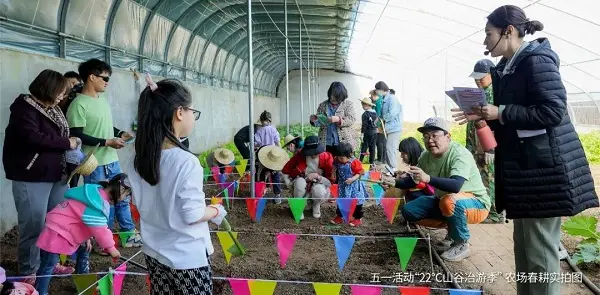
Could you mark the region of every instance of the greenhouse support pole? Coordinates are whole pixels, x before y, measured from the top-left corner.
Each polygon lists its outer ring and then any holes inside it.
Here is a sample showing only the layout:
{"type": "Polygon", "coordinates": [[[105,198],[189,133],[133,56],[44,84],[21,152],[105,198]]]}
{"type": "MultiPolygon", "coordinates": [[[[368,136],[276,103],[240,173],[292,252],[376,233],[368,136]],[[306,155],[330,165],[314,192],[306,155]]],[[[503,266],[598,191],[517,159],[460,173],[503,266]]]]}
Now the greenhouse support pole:
{"type": "Polygon", "coordinates": [[[300,62],[300,95],[301,113],[300,111],[301,117],[301,135],[304,139],[304,118],[305,116],[304,111],[303,90],[303,69],[302,48],[302,33],[301,35],[302,27],[302,20],[303,19],[299,18],[299,44],[300,58],[299,56],[300,62]]]}
{"type": "Polygon", "coordinates": [[[288,44],[289,46],[288,31],[288,23],[287,4],[287,0],[284,0],[285,30],[285,40],[286,44],[285,49],[285,68],[286,90],[286,135],[290,133],[290,117],[289,96],[289,62],[288,64],[289,59],[288,44]]]}
{"type": "Polygon", "coordinates": [[[311,111],[311,105],[312,107],[311,98],[312,95],[311,90],[311,83],[310,64],[310,47],[308,47],[307,54],[307,74],[308,96],[308,100],[307,117],[310,117],[311,111]]]}
{"type": "Polygon", "coordinates": [[[253,113],[254,115],[253,93],[254,89],[253,72],[253,63],[252,24],[252,0],[247,0],[248,10],[248,17],[247,22],[248,29],[247,33],[248,47],[248,71],[249,83],[248,94],[249,116],[250,161],[250,169],[251,177],[250,190],[251,198],[255,198],[255,175],[254,171],[256,166],[255,165],[255,161],[254,136],[250,136],[254,133],[253,113]]]}

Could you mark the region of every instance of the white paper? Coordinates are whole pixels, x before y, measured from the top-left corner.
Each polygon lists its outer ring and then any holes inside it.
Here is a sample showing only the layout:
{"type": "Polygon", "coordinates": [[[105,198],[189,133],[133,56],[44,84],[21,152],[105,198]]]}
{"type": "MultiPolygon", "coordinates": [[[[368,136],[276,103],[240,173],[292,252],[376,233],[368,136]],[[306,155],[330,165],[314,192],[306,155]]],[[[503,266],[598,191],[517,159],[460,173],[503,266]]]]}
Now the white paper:
{"type": "Polygon", "coordinates": [[[539,129],[537,130],[516,130],[519,138],[525,138],[532,137],[546,133],[546,129],[539,129]]]}
{"type": "Polygon", "coordinates": [[[454,90],[448,90],[450,91],[445,91],[446,95],[452,99],[457,105],[459,105],[457,100],[456,93],[454,90]]]}
{"type": "Polygon", "coordinates": [[[472,109],[475,107],[481,107],[487,105],[487,101],[485,91],[482,89],[478,88],[458,87],[454,87],[454,92],[457,101],[457,105],[466,113],[473,113],[472,109]]]}

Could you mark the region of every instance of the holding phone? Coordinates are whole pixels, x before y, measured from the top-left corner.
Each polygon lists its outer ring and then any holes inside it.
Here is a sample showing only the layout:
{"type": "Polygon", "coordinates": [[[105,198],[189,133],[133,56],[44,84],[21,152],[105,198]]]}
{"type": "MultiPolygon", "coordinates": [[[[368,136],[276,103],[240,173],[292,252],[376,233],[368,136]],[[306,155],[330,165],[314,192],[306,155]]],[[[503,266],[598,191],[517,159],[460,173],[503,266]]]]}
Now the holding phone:
{"type": "Polygon", "coordinates": [[[136,137],[131,137],[131,138],[123,142],[126,144],[130,144],[134,142],[135,138],[136,137]]]}

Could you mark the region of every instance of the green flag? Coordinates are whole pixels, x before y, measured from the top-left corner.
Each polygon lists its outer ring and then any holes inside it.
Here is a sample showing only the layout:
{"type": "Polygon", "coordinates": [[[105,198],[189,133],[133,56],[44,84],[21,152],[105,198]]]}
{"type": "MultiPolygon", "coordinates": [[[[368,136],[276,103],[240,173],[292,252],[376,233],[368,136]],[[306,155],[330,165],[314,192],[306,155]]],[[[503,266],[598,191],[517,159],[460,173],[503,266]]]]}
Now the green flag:
{"type": "Polygon", "coordinates": [[[398,237],[394,238],[397,248],[397,250],[401,266],[402,271],[406,271],[406,267],[411,257],[418,239],[413,237],[398,237]]]}
{"type": "MultiPolygon", "coordinates": [[[[76,287],[77,291],[78,294],[92,285],[96,283],[97,278],[97,274],[88,274],[84,275],[73,275],[73,281],[76,287]]],[[[96,292],[96,288],[91,288],[86,291],[83,295],[94,295],[96,292]]]]}
{"type": "MultiPolygon", "coordinates": [[[[227,208],[230,209],[229,196],[229,191],[228,193],[229,189],[227,187],[223,192],[226,205],[227,208]]],[[[232,185],[234,185],[233,183],[232,185]]]]}
{"type": "Polygon", "coordinates": [[[98,282],[98,288],[100,292],[100,295],[112,295],[112,273],[108,273],[99,281],[98,282]]]}
{"type": "Polygon", "coordinates": [[[298,225],[300,221],[300,219],[304,211],[304,209],[308,201],[304,198],[290,198],[289,197],[288,202],[289,205],[295,220],[298,225]]]}
{"type": "Polygon", "coordinates": [[[205,181],[207,180],[209,175],[211,175],[211,172],[209,168],[205,167],[204,166],[203,179],[205,181]]]}
{"type": "Polygon", "coordinates": [[[121,245],[125,245],[126,244],[128,239],[136,233],[134,231],[130,231],[128,232],[120,232],[118,233],[121,243],[121,245]]]}

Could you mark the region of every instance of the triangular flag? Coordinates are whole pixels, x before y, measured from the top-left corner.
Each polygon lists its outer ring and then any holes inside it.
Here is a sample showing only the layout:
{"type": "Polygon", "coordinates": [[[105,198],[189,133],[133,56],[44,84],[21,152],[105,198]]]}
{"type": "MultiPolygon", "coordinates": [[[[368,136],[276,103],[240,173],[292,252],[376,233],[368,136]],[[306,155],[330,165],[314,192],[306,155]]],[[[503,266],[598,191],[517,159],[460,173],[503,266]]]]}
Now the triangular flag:
{"type": "Polygon", "coordinates": [[[276,236],[278,252],[280,257],[280,265],[283,269],[285,267],[288,259],[295,245],[297,237],[295,234],[279,234],[276,236]]]}
{"type": "Polygon", "coordinates": [[[239,175],[241,175],[245,172],[248,161],[247,159],[241,159],[239,164],[235,166],[237,171],[239,175]]]}
{"type": "Polygon", "coordinates": [[[482,291],[480,290],[475,290],[457,289],[450,289],[449,292],[450,295],[473,295],[482,294],[482,291]]]}
{"type": "Polygon", "coordinates": [[[119,247],[120,243],[120,239],[119,234],[115,233],[113,235],[113,240],[115,243],[115,247],[119,247]]]}
{"type": "Polygon", "coordinates": [[[300,219],[303,213],[307,203],[307,199],[305,198],[289,198],[288,201],[289,206],[295,220],[297,224],[300,222],[300,219]]]}
{"type": "Polygon", "coordinates": [[[120,232],[118,233],[121,243],[121,245],[125,245],[126,244],[128,239],[136,233],[134,231],[130,231],[128,232],[120,232]]]}
{"type": "Polygon", "coordinates": [[[253,295],[272,295],[274,291],[277,284],[277,282],[275,281],[260,281],[253,280],[249,281],[250,294],[253,295]]]}
{"type": "Polygon", "coordinates": [[[100,295],[112,295],[112,273],[108,273],[98,281],[98,288],[100,292],[100,295]]]}
{"type": "Polygon", "coordinates": [[[370,164],[362,164],[362,167],[365,172],[365,173],[369,171],[370,171],[370,164]]]}
{"type": "Polygon", "coordinates": [[[140,214],[136,206],[131,202],[130,203],[130,207],[131,215],[134,221],[139,223],[140,219],[140,214]]]}
{"type": "Polygon", "coordinates": [[[229,210],[230,207],[229,198],[229,192],[228,190],[224,190],[223,193],[225,200],[226,206],[229,210]]]}
{"type": "MultiPolygon", "coordinates": [[[[231,237],[230,237],[228,232],[217,231],[217,236],[222,248],[226,262],[227,262],[228,265],[231,259],[232,255],[232,254],[228,249],[235,245],[235,244],[231,237]]],[[[237,232],[231,232],[232,235],[236,238],[237,238],[237,232]]]]}
{"type": "Polygon", "coordinates": [[[319,283],[313,282],[313,287],[316,293],[316,295],[339,295],[342,285],[343,284],[335,283],[319,283]]]}
{"type": "Polygon", "coordinates": [[[342,216],[346,222],[347,223],[349,223],[350,219],[350,218],[353,214],[357,204],[358,199],[354,198],[338,198],[336,199],[337,205],[342,214],[342,216]]]}
{"type": "Polygon", "coordinates": [[[400,288],[399,286],[400,294],[403,295],[429,295],[431,291],[431,288],[429,287],[409,287],[401,286],[400,288]]]}
{"type": "Polygon", "coordinates": [[[252,221],[256,221],[256,215],[257,199],[248,198],[246,199],[245,199],[248,212],[252,221]]]}
{"type": "Polygon", "coordinates": [[[370,177],[370,173],[371,171],[366,170],[365,174],[362,176],[362,179],[366,180],[371,178],[368,177],[370,177]]]}
{"type": "Polygon", "coordinates": [[[60,254],[59,257],[60,264],[64,265],[64,263],[65,263],[67,259],[67,255],[63,254],[60,254]]]}
{"type": "Polygon", "coordinates": [[[250,199],[246,199],[246,201],[247,209],[252,221],[256,222],[260,222],[261,217],[263,212],[266,205],[266,199],[260,198],[248,198],[250,199]]]}
{"type": "Polygon", "coordinates": [[[338,185],[339,184],[332,184],[330,188],[331,194],[333,198],[337,198],[339,196],[338,185]]]}
{"type": "Polygon", "coordinates": [[[251,293],[250,292],[249,281],[250,280],[246,279],[228,278],[232,291],[233,295],[250,295],[251,293]]]}
{"type": "Polygon", "coordinates": [[[215,182],[217,183],[221,182],[218,180],[220,180],[219,176],[220,174],[220,170],[218,166],[214,166],[216,167],[210,167],[211,173],[215,182]]]}
{"type": "Polygon", "coordinates": [[[238,195],[239,193],[240,185],[239,181],[235,181],[235,191],[236,189],[235,194],[238,195]]]}
{"type": "Polygon", "coordinates": [[[255,182],[255,196],[256,198],[260,198],[264,195],[266,187],[266,183],[264,182],[255,182]]]}
{"type": "Polygon", "coordinates": [[[218,174],[219,181],[216,182],[219,183],[225,183],[226,179],[227,179],[227,175],[225,174],[218,174]]]}
{"type": "Polygon", "coordinates": [[[127,264],[123,263],[115,269],[115,273],[113,277],[113,289],[114,295],[120,295],[125,275],[124,273],[127,269],[127,264]],[[122,273],[120,274],[116,272],[124,272],[122,273]]]}
{"type": "Polygon", "coordinates": [[[203,168],[204,172],[203,179],[205,182],[210,174],[211,176],[211,171],[208,167],[205,167],[203,168]]]}
{"type": "Polygon", "coordinates": [[[339,269],[342,270],[350,254],[352,249],[355,242],[355,236],[333,236],[334,243],[338,260],[339,269]]]}
{"type": "Polygon", "coordinates": [[[231,166],[226,166],[224,170],[225,174],[232,174],[233,170],[233,167],[231,166]]]}
{"type": "Polygon", "coordinates": [[[260,198],[259,200],[258,198],[258,203],[257,203],[255,216],[256,222],[260,222],[263,212],[266,206],[266,199],[260,198]]]}
{"type": "Polygon", "coordinates": [[[376,199],[376,203],[378,206],[381,202],[382,197],[383,197],[385,192],[382,186],[378,184],[372,184],[371,187],[374,193],[375,201],[376,199]]]}
{"type": "Polygon", "coordinates": [[[73,275],[73,281],[76,287],[78,294],[82,292],[84,290],[89,289],[84,293],[81,295],[92,295],[96,294],[96,288],[92,288],[88,289],[91,285],[95,284],[97,280],[97,275],[95,274],[86,274],[84,275],[73,275]]]}
{"type": "Polygon", "coordinates": [[[394,239],[396,244],[402,271],[405,271],[408,263],[411,257],[418,239],[411,237],[396,237],[394,239]]]}
{"type": "Polygon", "coordinates": [[[380,295],[382,291],[382,287],[380,286],[375,286],[355,285],[351,285],[351,294],[354,295],[380,295]]]}
{"type": "Polygon", "coordinates": [[[235,188],[235,183],[237,182],[229,182],[227,187],[228,195],[229,196],[234,197],[235,195],[234,196],[235,188]]]}
{"type": "Polygon", "coordinates": [[[386,216],[389,223],[392,224],[395,216],[398,210],[399,205],[400,203],[400,199],[390,198],[384,198],[381,200],[384,211],[384,212],[386,216]]]}
{"type": "Polygon", "coordinates": [[[372,170],[374,171],[370,171],[370,176],[369,176],[371,180],[378,181],[382,180],[381,179],[381,173],[380,171],[372,170]]]}
{"type": "Polygon", "coordinates": [[[152,289],[151,287],[150,276],[148,275],[146,275],[146,283],[148,287],[149,292],[151,293],[152,289]]]}

